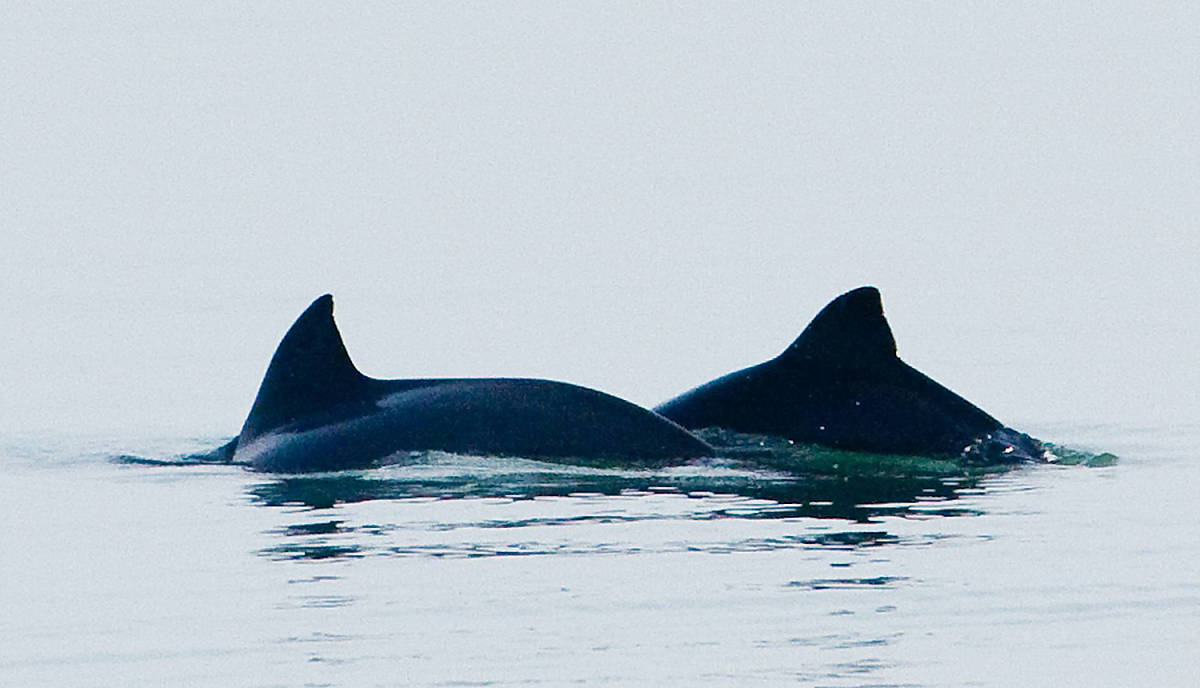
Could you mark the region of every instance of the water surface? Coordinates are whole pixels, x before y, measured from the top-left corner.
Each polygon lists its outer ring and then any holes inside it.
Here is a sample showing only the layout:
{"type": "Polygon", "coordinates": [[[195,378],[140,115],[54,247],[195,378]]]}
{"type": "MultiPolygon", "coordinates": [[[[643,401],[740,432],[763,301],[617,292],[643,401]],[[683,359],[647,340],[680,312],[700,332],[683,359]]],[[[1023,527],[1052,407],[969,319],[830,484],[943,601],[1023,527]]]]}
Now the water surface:
{"type": "Polygon", "coordinates": [[[1200,558],[1194,495],[1199,427],[1072,426],[1038,429],[1092,451],[1114,450],[1122,459],[1107,466],[1032,466],[1006,471],[888,469],[871,472],[852,462],[796,475],[726,461],[644,472],[580,468],[517,459],[426,454],[377,470],[303,476],[272,476],[223,465],[160,466],[116,460],[115,455],[167,456],[187,453],[221,439],[7,436],[0,445],[5,510],[0,671],[4,686],[80,686],[130,684],[293,686],[742,685],[872,686],[1191,685],[1195,648],[1200,646],[1200,558]]]}

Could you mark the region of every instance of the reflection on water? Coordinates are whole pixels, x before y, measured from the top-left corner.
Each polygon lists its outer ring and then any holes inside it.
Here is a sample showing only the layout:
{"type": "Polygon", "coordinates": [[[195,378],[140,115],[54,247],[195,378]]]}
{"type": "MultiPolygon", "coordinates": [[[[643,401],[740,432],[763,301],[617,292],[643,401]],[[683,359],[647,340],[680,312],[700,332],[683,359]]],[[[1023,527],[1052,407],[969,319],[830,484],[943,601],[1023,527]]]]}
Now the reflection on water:
{"type": "MultiPolygon", "coordinates": [[[[306,538],[263,549],[261,553],[269,558],[283,560],[316,560],[380,555],[397,557],[414,556],[442,558],[472,558],[497,556],[626,554],[686,552],[724,554],[738,552],[759,552],[787,549],[839,549],[846,550],[902,543],[899,537],[881,531],[871,532],[850,531],[760,538],[747,538],[718,542],[696,543],[672,542],[656,545],[613,543],[579,543],[532,540],[517,542],[464,542],[391,545],[369,544],[333,544],[322,538],[306,538]]],[[[393,529],[374,526],[357,529],[342,528],[339,532],[351,537],[355,534],[381,536],[393,529]]],[[[284,535],[294,537],[300,533],[288,531],[284,535]]]]}
{"type": "MultiPolygon", "coordinates": [[[[315,609],[335,608],[348,606],[354,602],[354,598],[350,596],[318,595],[300,595],[291,597],[286,603],[279,604],[279,608],[284,609],[294,608],[315,609]]],[[[329,634],[321,634],[327,638],[329,634]]]]}
{"type": "Polygon", "coordinates": [[[982,474],[908,475],[871,472],[789,475],[725,463],[699,464],[653,471],[602,470],[492,457],[468,457],[433,453],[375,471],[281,477],[252,484],[247,491],[252,504],[288,509],[292,522],[269,531],[275,543],[259,552],[269,559],[313,561],[371,556],[453,558],[543,555],[618,554],[689,552],[724,553],[795,549],[854,550],[907,543],[900,537],[875,527],[883,516],[921,518],[977,515],[975,508],[955,505],[961,495],[978,493],[982,474]],[[770,520],[784,525],[765,532],[736,523],[770,520]],[[853,528],[827,529],[813,524],[844,522],[853,528]],[[727,524],[727,528],[695,527],[704,522],[727,524]],[[376,502],[386,502],[386,509],[370,508],[376,502]]]}
{"type": "Polygon", "coordinates": [[[955,516],[962,512],[940,506],[957,499],[960,490],[973,486],[977,479],[855,477],[775,478],[737,480],[691,476],[677,478],[661,474],[643,477],[619,475],[601,476],[562,475],[559,481],[541,473],[534,478],[516,475],[430,479],[422,477],[339,475],[286,477],[253,485],[248,492],[261,506],[301,506],[317,509],[373,500],[454,499],[477,498],[531,499],[541,497],[564,497],[578,499],[609,496],[634,497],[667,494],[685,495],[711,505],[712,498],[735,498],[727,504],[722,502],[696,517],[779,518],[797,517],[838,518],[865,522],[875,515],[894,515],[917,510],[955,516]]]}
{"type": "Polygon", "coordinates": [[[939,502],[954,499],[958,493],[971,489],[986,472],[949,461],[832,451],[788,450],[758,451],[753,462],[735,460],[693,464],[654,471],[586,468],[510,458],[461,456],[439,452],[413,453],[405,462],[370,471],[285,476],[255,485],[249,493],[262,506],[304,506],[317,509],[364,501],[427,498],[445,499],[495,497],[518,499],[548,497],[624,496],[670,492],[698,497],[724,495],[773,502],[728,516],[778,518],[794,516],[864,520],[881,513],[893,514],[912,501],[939,502]]]}
{"type": "Polygon", "coordinates": [[[909,580],[905,577],[889,576],[877,576],[879,577],[862,578],[816,579],[790,582],[788,587],[801,588],[811,590],[852,589],[867,587],[894,587],[894,583],[909,580]]]}
{"type": "MultiPolygon", "coordinates": [[[[948,460],[839,451],[762,436],[707,430],[704,439],[720,447],[724,459],[656,470],[601,469],[500,457],[474,457],[422,451],[392,458],[395,462],[378,470],[278,477],[253,484],[247,491],[252,503],[268,507],[302,507],[295,517],[303,520],[270,531],[276,543],[259,551],[267,559],[307,561],[349,559],[369,556],[455,558],[543,555],[619,554],[690,552],[723,553],[815,548],[861,549],[883,545],[926,544],[929,538],[905,539],[878,529],[812,533],[811,522],[784,532],[763,533],[709,529],[674,538],[662,533],[689,531],[683,524],[705,521],[841,521],[857,525],[879,523],[883,517],[931,518],[979,515],[976,508],[955,504],[963,496],[981,493],[980,482],[992,472],[1011,470],[1011,466],[981,467],[948,460]],[[391,503],[386,522],[361,521],[352,515],[320,520],[311,513],[378,501],[391,503]]],[[[1106,466],[1111,457],[1055,449],[1069,463],[1087,463],[1091,457],[1106,466]]]]}

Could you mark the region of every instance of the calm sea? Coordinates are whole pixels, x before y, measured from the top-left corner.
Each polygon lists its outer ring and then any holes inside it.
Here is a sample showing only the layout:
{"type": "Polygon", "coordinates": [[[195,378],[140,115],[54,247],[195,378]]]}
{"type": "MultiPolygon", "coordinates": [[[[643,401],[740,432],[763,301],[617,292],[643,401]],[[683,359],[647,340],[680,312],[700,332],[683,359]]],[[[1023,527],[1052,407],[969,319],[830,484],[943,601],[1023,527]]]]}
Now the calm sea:
{"type": "Polygon", "coordinates": [[[211,446],[223,438],[7,436],[0,438],[0,500],[5,518],[0,543],[0,684],[7,686],[563,686],[1194,686],[1200,640],[1200,538],[1196,537],[1200,425],[1159,427],[1061,425],[1026,429],[1085,451],[1115,453],[1120,460],[981,473],[914,463],[872,468],[851,456],[830,456],[795,474],[722,462],[653,471],[585,469],[523,460],[420,454],[381,470],[299,477],[256,474],[236,466],[143,464],[117,456],[168,457],[211,446]]]}

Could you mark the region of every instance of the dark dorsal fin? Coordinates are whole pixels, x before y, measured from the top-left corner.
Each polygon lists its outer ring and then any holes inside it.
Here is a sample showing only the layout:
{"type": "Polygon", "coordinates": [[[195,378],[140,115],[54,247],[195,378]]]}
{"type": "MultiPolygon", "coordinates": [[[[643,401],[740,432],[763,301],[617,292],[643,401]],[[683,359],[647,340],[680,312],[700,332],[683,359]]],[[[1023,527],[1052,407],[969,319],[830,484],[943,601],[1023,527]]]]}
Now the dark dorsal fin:
{"type": "Polygon", "coordinates": [[[861,365],[894,359],[896,355],[895,341],[884,316],[879,291],[874,287],[866,286],[855,289],[836,298],[825,307],[780,357],[784,361],[811,360],[827,365],[861,365]]]}
{"type": "Polygon", "coordinates": [[[292,422],[301,417],[343,404],[361,400],[370,380],[356,369],[346,350],[333,318],[333,298],[327,293],[315,300],[299,317],[284,336],[272,358],[240,437],[241,442],[292,422]]]}

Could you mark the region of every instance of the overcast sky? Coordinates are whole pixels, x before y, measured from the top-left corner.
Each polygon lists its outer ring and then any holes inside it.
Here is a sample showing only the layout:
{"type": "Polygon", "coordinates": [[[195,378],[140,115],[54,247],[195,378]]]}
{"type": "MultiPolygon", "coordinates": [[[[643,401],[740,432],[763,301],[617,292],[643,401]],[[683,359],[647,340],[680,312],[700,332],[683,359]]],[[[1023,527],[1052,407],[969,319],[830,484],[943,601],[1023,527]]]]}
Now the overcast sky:
{"type": "Polygon", "coordinates": [[[331,291],[350,353],[363,371],[381,377],[512,375],[570,380],[651,405],[700,382],[780,352],[827,300],[860,284],[878,285],[903,358],[1011,423],[1195,421],[1200,320],[1195,300],[1200,242],[1200,6],[1194,4],[1012,3],[175,3],[6,3],[0,23],[0,432],[40,429],[235,433],[281,334],[313,297],[331,291]]]}

